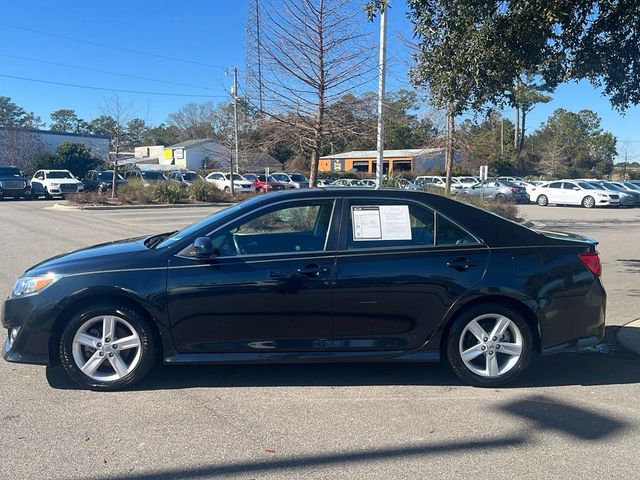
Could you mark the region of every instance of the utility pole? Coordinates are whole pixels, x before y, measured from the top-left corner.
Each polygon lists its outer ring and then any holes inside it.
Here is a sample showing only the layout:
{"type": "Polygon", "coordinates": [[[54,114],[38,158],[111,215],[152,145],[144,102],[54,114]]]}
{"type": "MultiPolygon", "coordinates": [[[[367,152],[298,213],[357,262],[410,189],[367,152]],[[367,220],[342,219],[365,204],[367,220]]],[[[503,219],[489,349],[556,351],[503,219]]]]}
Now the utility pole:
{"type": "Polygon", "coordinates": [[[384,149],[384,104],[385,86],[386,64],[386,13],[387,7],[386,2],[381,6],[380,21],[380,37],[379,66],[378,105],[377,112],[378,116],[377,123],[377,161],[376,176],[377,182],[376,189],[381,189],[383,177],[384,149]]]}
{"type": "Polygon", "coordinates": [[[625,153],[623,169],[623,181],[626,180],[627,172],[628,154],[629,146],[629,142],[628,138],[625,144],[625,153]]]}
{"type": "Polygon", "coordinates": [[[504,119],[502,116],[501,121],[501,146],[500,144],[501,150],[501,157],[505,156],[504,155],[504,119]]]}

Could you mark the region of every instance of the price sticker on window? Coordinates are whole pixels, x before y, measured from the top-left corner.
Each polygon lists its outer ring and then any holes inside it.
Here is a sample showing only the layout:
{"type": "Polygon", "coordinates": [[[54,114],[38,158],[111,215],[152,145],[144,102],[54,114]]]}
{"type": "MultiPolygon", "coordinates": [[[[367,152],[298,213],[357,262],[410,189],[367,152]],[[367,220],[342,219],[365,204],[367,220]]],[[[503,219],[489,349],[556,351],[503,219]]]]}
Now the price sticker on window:
{"type": "Polygon", "coordinates": [[[351,212],[352,216],[353,236],[354,241],[389,240],[412,240],[411,224],[408,205],[381,205],[379,206],[352,206],[351,212]]]}

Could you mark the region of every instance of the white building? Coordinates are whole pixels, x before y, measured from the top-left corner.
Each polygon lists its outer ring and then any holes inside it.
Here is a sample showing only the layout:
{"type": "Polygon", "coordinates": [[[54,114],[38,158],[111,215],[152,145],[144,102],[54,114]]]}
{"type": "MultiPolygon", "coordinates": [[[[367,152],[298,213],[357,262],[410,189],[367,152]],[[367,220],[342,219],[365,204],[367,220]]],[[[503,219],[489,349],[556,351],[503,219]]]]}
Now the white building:
{"type": "Polygon", "coordinates": [[[55,152],[58,146],[64,142],[71,142],[83,144],[97,158],[107,161],[109,157],[109,137],[96,135],[33,129],[6,127],[0,127],[0,163],[20,165],[23,158],[30,158],[39,151],[55,152]]]}
{"type": "Polygon", "coordinates": [[[187,140],[165,148],[163,157],[159,162],[160,164],[171,165],[181,168],[192,170],[207,168],[224,168],[228,166],[232,156],[232,150],[209,138],[207,139],[201,139],[187,140]]]}

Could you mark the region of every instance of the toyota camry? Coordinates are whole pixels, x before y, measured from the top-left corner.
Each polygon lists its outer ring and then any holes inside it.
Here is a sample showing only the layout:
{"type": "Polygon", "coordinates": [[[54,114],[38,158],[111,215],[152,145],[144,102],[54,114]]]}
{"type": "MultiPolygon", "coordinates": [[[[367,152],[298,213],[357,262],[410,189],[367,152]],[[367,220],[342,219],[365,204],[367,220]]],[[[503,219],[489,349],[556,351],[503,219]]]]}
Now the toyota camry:
{"type": "Polygon", "coordinates": [[[471,385],[490,387],[510,382],[523,373],[535,354],[544,355],[598,344],[604,335],[606,297],[600,278],[601,268],[595,241],[568,233],[536,231],[461,202],[422,191],[347,189],[297,189],[258,196],[203,219],[182,230],[99,245],[55,257],[30,268],[18,280],[3,306],[2,321],[7,333],[2,352],[9,362],[61,365],[70,377],[82,385],[97,390],[124,389],[141,380],[158,363],[172,364],[346,362],[423,362],[444,360],[461,380],[471,385]]]}

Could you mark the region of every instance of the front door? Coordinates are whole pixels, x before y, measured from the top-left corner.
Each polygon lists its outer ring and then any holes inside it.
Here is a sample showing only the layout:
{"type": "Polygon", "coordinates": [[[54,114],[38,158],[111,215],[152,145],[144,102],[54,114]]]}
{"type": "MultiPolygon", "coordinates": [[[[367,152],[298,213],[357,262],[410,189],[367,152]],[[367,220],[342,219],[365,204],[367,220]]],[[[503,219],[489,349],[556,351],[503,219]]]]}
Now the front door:
{"type": "Polygon", "coordinates": [[[331,283],[335,259],[335,228],[330,224],[338,219],[332,214],[338,203],[335,199],[319,199],[307,201],[283,202],[254,212],[209,234],[217,254],[208,260],[191,257],[192,247],[186,249],[171,260],[168,277],[168,307],[174,344],[179,352],[193,353],[314,351],[330,349],[331,336],[331,283]]]}
{"type": "Polygon", "coordinates": [[[376,199],[346,199],[343,209],[341,235],[337,257],[333,298],[334,348],[339,351],[362,350],[402,350],[416,348],[424,344],[436,330],[451,305],[482,278],[488,258],[488,249],[463,229],[421,203],[406,200],[376,199]]]}

